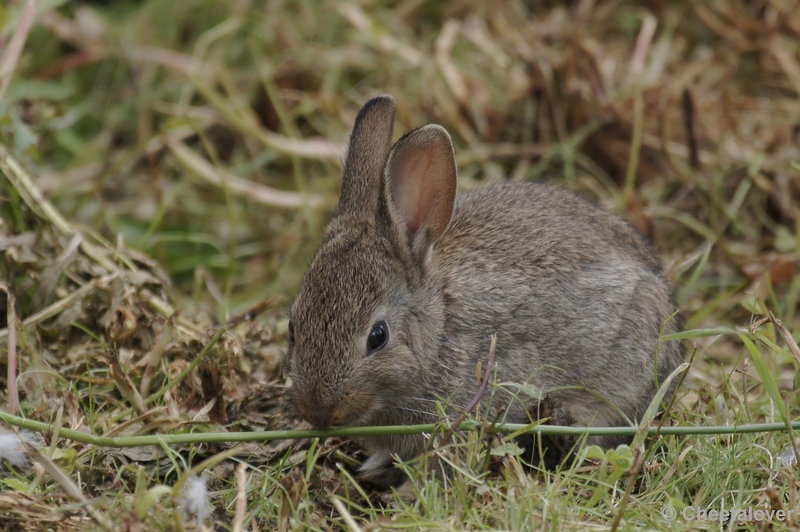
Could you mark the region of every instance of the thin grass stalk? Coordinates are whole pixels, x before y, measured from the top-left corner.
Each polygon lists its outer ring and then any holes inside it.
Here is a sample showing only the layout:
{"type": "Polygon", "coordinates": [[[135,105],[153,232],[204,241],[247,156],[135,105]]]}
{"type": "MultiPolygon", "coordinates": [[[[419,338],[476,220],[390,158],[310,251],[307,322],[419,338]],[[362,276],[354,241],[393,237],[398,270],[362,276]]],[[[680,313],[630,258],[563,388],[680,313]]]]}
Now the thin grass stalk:
{"type": "MultiPolygon", "coordinates": [[[[451,424],[437,424],[355,427],[327,430],[287,430],[248,432],[229,432],[194,434],[172,434],[120,437],[98,436],[71,429],[61,428],[59,433],[64,439],[103,447],[124,448],[163,444],[170,445],[208,443],[292,440],[341,437],[339,438],[427,434],[449,429],[451,424]]],[[[527,424],[509,424],[493,426],[490,431],[499,434],[513,433],[528,428],[523,434],[537,434],[551,436],[635,436],[639,427],[584,427],[540,425],[530,428],[527,424]]],[[[679,427],[649,427],[647,435],[654,435],[657,431],[662,435],[688,436],[711,435],[730,435],[787,431],[787,423],[780,422],[738,425],[722,425],[679,427]]],[[[38,432],[49,433],[56,429],[53,425],[13,415],[0,411],[0,420],[10,425],[38,432]]],[[[462,423],[458,430],[473,431],[486,428],[482,422],[470,420],[462,423]]],[[[800,420],[790,423],[794,430],[800,429],[800,420]]]]}
{"type": "Polygon", "coordinates": [[[634,89],[633,133],[632,134],[630,154],[626,175],[625,186],[623,193],[623,200],[626,206],[632,198],[639,162],[643,131],[644,99],[643,95],[644,87],[643,73],[645,60],[656,28],[657,22],[654,16],[648,13],[644,13],[642,19],[642,27],[638,36],[632,64],[631,72],[633,77],[634,89]]]}
{"type": "Polygon", "coordinates": [[[235,474],[237,491],[235,506],[235,513],[231,529],[234,532],[242,532],[245,519],[245,515],[247,507],[247,478],[246,466],[243,462],[237,466],[235,474]]]}
{"type": "MultiPolygon", "coordinates": [[[[790,443],[794,453],[796,460],[800,460],[800,456],[797,445],[794,438],[791,420],[785,401],[780,393],[777,383],[768,367],[764,357],[754,343],[746,336],[746,335],[740,334],[741,338],[750,353],[752,359],[764,386],[772,402],[777,406],[780,416],[784,420],[789,436],[790,443]]],[[[770,317],[774,320],[772,313],[770,317]]]]}

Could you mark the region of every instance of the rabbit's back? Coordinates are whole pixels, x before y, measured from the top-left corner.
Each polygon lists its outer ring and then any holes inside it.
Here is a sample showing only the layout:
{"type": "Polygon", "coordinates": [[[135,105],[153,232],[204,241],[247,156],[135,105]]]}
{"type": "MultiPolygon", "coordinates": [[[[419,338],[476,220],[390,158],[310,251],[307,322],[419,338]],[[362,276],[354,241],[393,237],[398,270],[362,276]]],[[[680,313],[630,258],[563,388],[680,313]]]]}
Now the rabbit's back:
{"type": "MultiPolygon", "coordinates": [[[[447,248],[460,254],[464,248],[491,251],[502,248],[504,253],[495,255],[496,260],[510,262],[532,259],[543,267],[559,259],[594,260],[608,253],[617,253],[629,261],[636,261],[653,272],[660,273],[660,265],[646,242],[626,222],[568,190],[542,183],[505,183],[458,195],[450,227],[437,245],[442,254],[447,254],[447,248]]],[[[570,264],[559,263],[557,267],[562,268],[570,264]]]]}
{"type": "MultiPolygon", "coordinates": [[[[447,366],[462,365],[464,378],[474,374],[475,364],[486,357],[490,334],[497,333],[498,373],[501,381],[526,382],[545,393],[554,388],[563,388],[553,396],[571,407],[569,414],[577,424],[613,424],[641,415],[657,389],[654,368],[659,332],[666,322],[665,334],[676,331],[670,287],[660,274],[660,266],[646,242],[624,221],[568,191],[543,184],[502,184],[458,196],[450,226],[435,247],[433,271],[440,272],[445,304],[445,327],[440,358],[447,366]]],[[[660,382],[679,364],[682,354],[678,341],[659,346],[658,378],[660,382]]],[[[464,400],[473,386],[464,386],[464,400]]]]}

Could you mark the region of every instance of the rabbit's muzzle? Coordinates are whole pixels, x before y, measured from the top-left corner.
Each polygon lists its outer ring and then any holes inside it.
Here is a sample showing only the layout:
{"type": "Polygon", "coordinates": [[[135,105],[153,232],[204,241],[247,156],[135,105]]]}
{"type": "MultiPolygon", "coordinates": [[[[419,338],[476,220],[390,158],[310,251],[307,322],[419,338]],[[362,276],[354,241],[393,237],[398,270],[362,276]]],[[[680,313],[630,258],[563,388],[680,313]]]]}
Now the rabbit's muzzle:
{"type": "Polygon", "coordinates": [[[354,392],[346,392],[337,397],[321,397],[317,395],[306,395],[295,393],[294,398],[295,406],[299,413],[316,429],[324,429],[351,426],[355,425],[365,412],[369,410],[372,402],[366,395],[354,392]]]}

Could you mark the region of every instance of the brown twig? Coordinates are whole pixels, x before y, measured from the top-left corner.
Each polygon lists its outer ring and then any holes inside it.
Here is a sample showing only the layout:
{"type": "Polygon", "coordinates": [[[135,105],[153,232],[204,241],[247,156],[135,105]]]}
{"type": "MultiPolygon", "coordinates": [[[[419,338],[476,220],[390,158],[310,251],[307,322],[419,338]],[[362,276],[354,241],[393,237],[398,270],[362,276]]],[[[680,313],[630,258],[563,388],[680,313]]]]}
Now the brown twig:
{"type": "Polygon", "coordinates": [[[768,322],[772,322],[777,327],[796,359],[800,362],[800,348],[791,334],[782,323],[771,311],[769,316],[760,319],[753,323],[751,327],[751,333],[753,336],[761,326],[768,322]]]}
{"type": "Polygon", "coordinates": [[[0,100],[2,100],[6,90],[12,78],[32,24],[36,8],[36,0],[28,0],[13,36],[0,60],[0,100]]]}
{"type": "Polygon", "coordinates": [[[244,322],[253,320],[262,313],[283,301],[283,297],[267,297],[259,303],[245,311],[229,319],[226,324],[227,328],[232,329],[244,322]]]}
{"type": "MultiPolygon", "coordinates": [[[[478,390],[470,403],[462,412],[445,434],[438,445],[437,450],[443,449],[450,441],[455,433],[459,428],[471,411],[476,408],[488,388],[489,381],[494,368],[494,363],[496,348],[496,335],[492,333],[490,346],[485,369],[478,390]]],[[[438,456],[435,452],[429,464],[429,469],[432,473],[436,470],[436,466],[438,461],[438,456]]]]}
{"type": "Polygon", "coordinates": [[[145,414],[147,409],[130,376],[122,367],[119,360],[119,352],[115,345],[108,350],[105,357],[112,377],[115,383],[117,388],[122,395],[132,406],[138,414],[145,414]]]}
{"type": "Polygon", "coordinates": [[[692,168],[697,169],[700,167],[700,162],[696,140],[695,127],[695,107],[691,93],[687,87],[682,94],[682,107],[684,119],[684,124],[686,131],[687,145],[689,149],[690,159],[690,164],[692,168]]]}
{"type": "Polygon", "coordinates": [[[632,492],[634,482],[641,470],[644,462],[645,453],[641,447],[637,447],[635,451],[636,455],[633,465],[629,471],[629,476],[626,488],[626,491],[623,497],[618,510],[616,514],[611,528],[611,532],[615,532],[619,525],[632,492]]]}
{"type": "Polygon", "coordinates": [[[17,320],[15,312],[16,304],[15,298],[6,283],[0,282],[0,290],[7,292],[7,320],[8,342],[8,363],[7,374],[9,405],[9,410],[11,414],[16,415],[18,411],[17,372],[17,339],[16,330],[17,320]]]}
{"type": "Polygon", "coordinates": [[[162,361],[163,355],[167,345],[171,339],[176,326],[180,310],[176,310],[168,319],[161,333],[150,352],[142,359],[142,363],[146,363],[146,367],[142,376],[140,384],[139,391],[141,397],[147,397],[150,392],[150,386],[162,361]]]}

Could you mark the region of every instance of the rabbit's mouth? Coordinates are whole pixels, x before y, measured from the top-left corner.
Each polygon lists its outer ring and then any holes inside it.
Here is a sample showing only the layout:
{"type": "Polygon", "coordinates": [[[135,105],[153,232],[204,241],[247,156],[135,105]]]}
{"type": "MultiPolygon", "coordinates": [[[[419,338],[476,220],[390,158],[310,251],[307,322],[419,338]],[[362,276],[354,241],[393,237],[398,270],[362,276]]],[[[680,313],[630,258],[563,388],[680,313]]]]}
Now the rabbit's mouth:
{"type": "Polygon", "coordinates": [[[355,392],[347,392],[332,400],[318,397],[314,398],[295,397],[296,406],[303,418],[307,420],[315,429],[339,428],[356,426],[364,424],[373,406],[373,398],[366,394],[355,392]]]}

